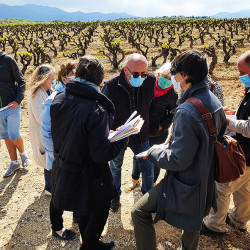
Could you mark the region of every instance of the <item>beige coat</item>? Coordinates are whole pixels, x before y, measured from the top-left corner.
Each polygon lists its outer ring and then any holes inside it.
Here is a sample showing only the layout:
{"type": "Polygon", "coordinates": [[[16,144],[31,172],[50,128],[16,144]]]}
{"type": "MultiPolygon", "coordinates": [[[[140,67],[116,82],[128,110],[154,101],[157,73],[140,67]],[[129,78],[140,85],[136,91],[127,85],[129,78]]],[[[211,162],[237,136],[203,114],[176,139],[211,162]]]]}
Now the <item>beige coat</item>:
{"type": "Polygon", "coordinates": [[[33,153],[34,159],[37,165],[41,166],[45,168],[46,168],[46,156],[45,151],[42,144],[41,133],[42,111],[42,103],[47,99],[48,95],[42,86],[37,90],[37,93],[34,98],[31,98],[31,93],[29,92],[27,99],[28,106],[29,124],[29,134],[33,153]]]}

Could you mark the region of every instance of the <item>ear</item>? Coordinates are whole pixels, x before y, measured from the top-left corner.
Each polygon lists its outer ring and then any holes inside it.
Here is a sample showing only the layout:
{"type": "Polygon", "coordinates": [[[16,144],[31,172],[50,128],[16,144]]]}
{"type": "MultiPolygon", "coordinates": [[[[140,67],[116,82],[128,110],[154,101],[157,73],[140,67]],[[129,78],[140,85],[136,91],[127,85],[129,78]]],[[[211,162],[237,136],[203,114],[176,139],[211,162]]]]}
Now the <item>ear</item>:
{"type": "Polygon", "coordinates": [[[124,72],[126,73],[127,72],[127,68],[125,67],[123,67],[124,72]]]}

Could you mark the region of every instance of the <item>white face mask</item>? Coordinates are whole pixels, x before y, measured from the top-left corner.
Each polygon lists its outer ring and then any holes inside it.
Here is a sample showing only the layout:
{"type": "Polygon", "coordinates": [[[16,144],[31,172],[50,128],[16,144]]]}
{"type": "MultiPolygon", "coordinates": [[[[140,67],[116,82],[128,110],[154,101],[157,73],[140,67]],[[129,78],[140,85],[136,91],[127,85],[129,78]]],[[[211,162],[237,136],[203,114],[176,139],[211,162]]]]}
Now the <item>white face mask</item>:
{"type": "Polygon", "coordinates": [[[181,90],[179,89],[181,89],[180,82],[177,82],[175,79],[174,75],[171,76],[171,81],[173,84],[175,89],[181,90]]]}

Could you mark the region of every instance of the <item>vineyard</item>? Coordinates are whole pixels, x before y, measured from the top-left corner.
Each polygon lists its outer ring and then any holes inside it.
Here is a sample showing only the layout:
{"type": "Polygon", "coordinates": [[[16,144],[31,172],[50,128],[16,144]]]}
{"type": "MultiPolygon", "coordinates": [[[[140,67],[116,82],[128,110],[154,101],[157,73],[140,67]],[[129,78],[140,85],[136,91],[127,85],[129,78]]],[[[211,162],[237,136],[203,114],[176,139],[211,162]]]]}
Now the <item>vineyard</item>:
{"type": "MultiPolygon", "coordinates": [[[[0,49],[5,51],[16,59],[23,73],[26,81],[37,66],[44,63],[48,63],[58,69],[63,62],[75,60],[88,53],[100,59],[106,68],[105,79],[120,71],[125,56],[134,52],[142,54],[146,57],[149,63],[148,70],[152,73],[166,61],[170,61],[183,51],[191,48],[196,49],[206,54],[209,64],[209,71],[212,78],[221,83],[225,97],[225,104],[236,109],[243,94],[243,86],[240,82],[236,64],[238,56],[250,48],[250,18],[246,19],[229,19],[225,20],[213,19],[207,19],[139,21],[101,22],[62,22],[18,24],[6,24],[0,25],[0,49]]],[[[27,92],[22,105],[22,113],[21,132],[25,143],[25,147],[33,163],[29,167],[18,172],[13,176],[6,178],[1,177],[9,163],[9,156],[3,140],[0,155],[0,249],[80,249],[80,236],[77,225],[72,223],[72,214],[68,212],[64,213],[64,226],[77,232],[77,236],[73,241],[63,242],[52,236],[49,215],[49,207],[50,197],[44,196],[44,184],[43,169],[35,164],[33,159],[28,130],[28,114],[26,98],[27,92]]],[[[122,185],[121,208],[118,213],[110,213],[103,235],[103,241],[114,240],[116,245],[115,250],[126,249],[136,249],[130,213],[134,203],[141,197],[140,184],[130,193],[124,192],[131,180],[133,153],[127,149],[122,170],[122,185]]],[[[232,249],[237,250],[250,249],[249,233],[242,233],[228,226],[229,234],[224,237],[216,237],[200,236],[199,249],[213,250],[218,249],[232,249]]],[[[158,249],[174,250],[180,247],[181,237],[181,230],[176,229],[163,222],[156,223],[157,245],[158,249]]],[[[159,180],[165,175],[162,170],[159,180]]],[[[250,229],[250,224],[248,224],[248,232],[250,229]]]]}
{"type": "Polygon", "coordinates": [[[183,50],[189,48],[194,48],[207,54],[212,59],[208,70],[212,74],[220,56],[225,64],[229,63],[231,57],[236,54],[237,49],[242,51],[246,48],[249,48],[250,40],[250,19],[231,19],[227,20],[211,19],[199,19],[195,20],[149,21],[90,22],[57,22],[46,24],[0,25],[0,46],[3,51],[8,50],[19,63],[24,74],[31,65],[35,67],[43,63],[52,63],[58,58],[63,57],[72,59],[76,59],[86,54],[91,48],[95,48],[94,54],[100,58],[106,58],[112,68],[117,69],[122,62],[126,54],[133,52],[137,52],[143,54],[148,60],[151,66],[154,67],[163,62],[171,61],[183,50]]]}

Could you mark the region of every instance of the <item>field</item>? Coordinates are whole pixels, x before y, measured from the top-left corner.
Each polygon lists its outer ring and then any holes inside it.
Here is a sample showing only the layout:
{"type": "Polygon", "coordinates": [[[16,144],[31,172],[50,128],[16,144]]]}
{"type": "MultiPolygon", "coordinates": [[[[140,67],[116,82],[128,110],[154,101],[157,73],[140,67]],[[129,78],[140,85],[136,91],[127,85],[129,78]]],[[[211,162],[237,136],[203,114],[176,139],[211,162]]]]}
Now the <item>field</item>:
{"type": "MultiPolygon", "coordinates": [[[[3,49],[3,41],[5,41],[5,51],[18,59],[18,63],[21,69],[25,69],[25,79],[28,80],[30,75],[37,65],[44,63],[50,63],[58,70],[61,64],[70,60],[76,60],[79,55],[88,54],[98,57],[106,67],[105,80],[119,72],[122,66],[118,61],[131,52],[145,53],[149,62],[148,71],[153,73],[163,62],[165,57],[167,61],[173,58],[175,51],[177,54],[191,47],[214,55],[208,58],[209,64],[216,56],[217,62],[212,73],[212,78],[222,84],[226,105],[236,109],[244,93],[243,87],[239,80],[236,63],[239,55],[250,48],[249,34],[250,35],[249,19],[235,21],[229,20],[225,23],[221,20],[197,21],[165,23],[140,22],[136,24],[132,22],[108,23],[66,24],[52,24],[47,27],[39,24],[27,26],[0,26],[0,43],[3,49]],[[204,32],[204,44],[199,36],[204,32]],[[227,60],[225,51],[229,53],[230,58],[227,60]],[[64,49],[60,51],[64,41],[66,41],[64,49]],[[156,60],[156,55],[163,55],[156,60]],[[87,40],[87,34],[92,35],[87,40]],[[163,34],[160,30],[163,25],[163,34]],[[86,44],[85,52],[82,50],[86,44]],[[27,29],[31,33],[25,33],[27,29]],[[57,55],[55,55],[55,46],[57,55]]],[[[44,184],[43,169],[35,164],[33,160],[28,130],[28,113],[26,100],[27,92],[22,105],[22,117],[21,130],[26,149],[32,161],[31,165],[8,178],[1,177],[9,163],[9,157],[3,141],[0,150],[0,235],[0,249],[78,249],[80,245],[80,235],[76,224],[72,224],[72,215],[69,211],[64,213],[64,227],[71,228],[77,232],[77,237],[69,242],[62,242],[54,238],[51,234],[51,228],[49,218],[49,206],[50,198],[44,195],[44,184]]],[[[135,243],[130,213],[135,201],[141,198],[140,185],[134,190],[128,193],[124,192],[130,181],[132,170],[132,152],[127,149],[122,172],[122,186],[123,192],[121,198],[122,206],[118,213],[110,213],[108,221],[103,234],[103,241],[114,240],[116,245],[115,249],[135,249],[135,243]]],[[[250,226],[248,223],[248,233],[242,233],[228,226],[229,234],[223,238],[200,236],[199,249],[250,249],[250,238],[249,234],[250,226]]],[[[177,249],[180,245],[181,231],[174,228],[163,222],[159,222],[156,226],[158,249],[177,249]]],[[[162,170],[159,180],[165,174],[162,170]]]]}

